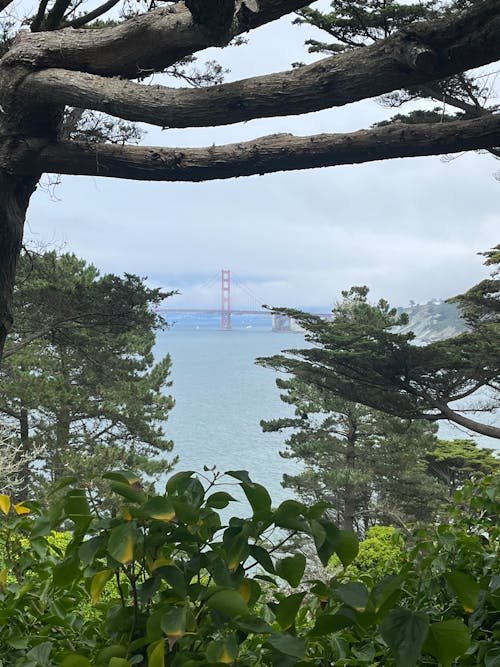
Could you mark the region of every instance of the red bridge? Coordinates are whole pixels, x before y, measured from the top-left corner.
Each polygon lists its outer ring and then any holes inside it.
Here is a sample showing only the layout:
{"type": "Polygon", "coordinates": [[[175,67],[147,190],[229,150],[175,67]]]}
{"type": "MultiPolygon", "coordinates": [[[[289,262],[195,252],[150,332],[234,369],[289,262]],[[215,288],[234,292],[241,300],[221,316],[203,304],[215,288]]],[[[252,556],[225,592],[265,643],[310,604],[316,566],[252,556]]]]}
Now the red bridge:
{"type": "MultiPolygon", "coordinates": [[[[261,308],[238,309],[231,307],[231,273],[229,269],[221,269],[220,294],[220,308],[160,308],[159,311],[167,313],[197,313],[220,314],[221,330],[232,330],[232,316],[239,315],[252,315],[272,317],[272,329],[276,331],[291,331],[293,325],[290,317],[284,314],[274,312],[261,308]]],[[[258,302],[257,298],[247,287],[240,285],[254,301],[258,302]]]]}

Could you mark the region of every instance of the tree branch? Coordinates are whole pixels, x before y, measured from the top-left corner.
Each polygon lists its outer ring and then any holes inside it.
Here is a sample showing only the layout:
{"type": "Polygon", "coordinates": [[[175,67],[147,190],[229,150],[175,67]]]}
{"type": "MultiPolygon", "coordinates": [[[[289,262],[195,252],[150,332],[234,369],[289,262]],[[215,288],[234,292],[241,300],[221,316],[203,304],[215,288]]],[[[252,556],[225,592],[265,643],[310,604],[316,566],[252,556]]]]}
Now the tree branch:
{"type": "Polygon", "coordinates": [[[477,433],[493,438],[500,439],[500,428],[473,420],[453,410],[447,405],[439,403],[439,405],[437,405],[446,419],[477,433]]]}
{"type": "MultiPolygon", "coordinates": [[[[175,5],[160,8],[129,19],[117,26],[95,30],[68,28],[54,32],[30,34],[21,33],[3,61],[13,66],[24,65],[31,70],[49,67],[60,67],[110,76],[119,76],[135,78],[163,70],[186,56],[208,47],[221,44],[208,29],[193,21],[192,15],[182,1],[175,5]]],[[[307,4],[309,0],[260,0],[254,12],[249,11],[244,3],[240,5],[227,36],[226,44],[232,37],[273,21],[307,4]]]]}
{"type": "Polygon", "coordinates": [[[13,158],[13,170],[21,175],[39,170],[52,173],[101,176],[154,181],[202,181],[265,173],[369,162],[378,160],[442,154],[481,149],[500,144],[500,114],[477,119],[437,124],[399,124],[344,134],[325,134],[302,137],[286,134],[269,135],[249,142],[201,148],[172,148],[87,144],[79,142],[61,142],[45,143],[35,139],[27,140],[13,158]]]}
{"type": "Polygon", "coordinates": [[[461,72],[465,66],[476,67],[500,58],[500,4],[496,4],[498,32],[493,35],[489,25],[481,25],[473,39],[463,43],[460,33],[444,41],[435,24],[428,24],[427,30],[420,30],[418,42],[402,33],[366,48],[349,51],[297,69],[204,88],[169,88],[161,86],[147,86],[118,79],[62,69],[50,68],[29,74],[17,90],[27,100],[35,95],[50,102],[97,110],[128,120],[145,122],[164,127],[183,127],[221,125],[265,117],[295,115],[346,104],[426,82],[430,79],[439,79],[461,72]]]}
{"type": "Polygon", "coordinates": [[[90,22],[101,16],[112,8],[121,1],[119,0],[109,0],[86,14],[77,17],[69,21],[65,21],[62,27],[67,28],[69,27],[74,28],[80,28],[86,25],[90,22]]]}

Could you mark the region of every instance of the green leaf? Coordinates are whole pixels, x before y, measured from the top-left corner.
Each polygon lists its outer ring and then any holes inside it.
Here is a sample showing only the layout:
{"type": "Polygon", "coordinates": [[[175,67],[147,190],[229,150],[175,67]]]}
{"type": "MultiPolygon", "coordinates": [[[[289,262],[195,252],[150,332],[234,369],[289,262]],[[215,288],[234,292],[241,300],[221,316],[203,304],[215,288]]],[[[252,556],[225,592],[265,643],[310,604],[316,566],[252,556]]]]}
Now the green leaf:
{"type": "Polygon", "coordinates": [[[91,663],[86,657],[79,655],[75,653],[72,653],[67,655],[60,664],[59,667],[92,667],[91,663]]]}
{"type": "Polygon", "coordinates": [[[465,612],[472,613],[477,606],[480,590],[479,584],[474,580],[472,576],[466,573],[457,570],[452,572],[449,572],[444,575],[446,580],[459,600],[465,612]]]}
{"type": "Polygon", "coordinates": [[[79,578],[80,573],[78,560],[75,556],[71,556],[55,566],[53,572],[53,583],[55,588],[64,588],[79,578]]]}
{"type": "Polygon", "coordinates": [[[373,588],[372,595],[375,605],[375,610],[377,613],[382,610],[384,605],[396,591],[399,591],[404,580],[404,577],[400,575],[391,575],[384,578],[373,588]]]}
{"type": "Polygon", "coordinates": [[[148,667],[165,667],[165,662],[164,658],[165,652],[165,643],[163,639],[161,639],[149,645],[147,650],[148,658],[148,667]]]}
{"type": "Polygon", "coordinates": [[[485,667],[500,667],[500,648],[492,648],[485,653],[484,662],[485,667]]]}
{"type": "Polygon", "coordinates": [[[322,519],[317,521],[312,519],[310,523],[312,530],[318,556],[325,567],[327,565],[336,548],[340,541],[339,533],[340,533],[339,529],[332,523],[322,519]]]}
{"type": "Polygon", "coordinates": [[[98,667],[109,667],[109,663],[112,658],[124,658],[127,654],[127,647],[123,645],[117,645],[119,644],[106,647],[99,652],[96,659],[96,663],[98,667]]]}
{"type": "Polygon", "coordinates": [[[277,620],[280,626],[284,630],[288,630],[294,624],[296,616],[306,592],[300,592],[298,593],[292,594],[286,597],[277,604],[273,609],[277,620]]]}
{"type": "Polygon", "coordinates": [[[248,607],[242,596],[237,591],[229,589],[230,590],[219,591],[210,596],[207,601],[207,606],[216,611],[230,617],[241,616],[249,613],[248,607]]]}
{"type": "Polygon", "coordinates": [[[103,475],[104,480],[105,479],[117,481],[132,486],[141,487],[141,480],[139,476],[134,472],[129,470],[119,470],[115,471],[111,471],[103,475]]]}
{"type": "Polygon", "coordinates": [[[222,492],[216,492],[212,494],[208,497],[206,502],[206,506],[216,509],[224,509],[231,502],[236,501],[236,499],[228,493],[220,491],[222,492]]]}
{"type": "Polygon", "coordinates": [[[284,500],[274,512],[273,521],[277,526],[291,530],[307,530],[308,524],[303,515],[306,513],[306,507],[301,503],[294,500],[284,500]]]}
{"type": "Polygon", "coordinates": [[[123,658],[119,657],[112,657],[108,663],[108,667],[131,667],[129,661],[123,658]]]}
{"type": "Polygon", "coordinates": [[[185,607],[176,607],[172,607],[162,614],[160,624],[162,631],[167,635],[170,647],[170,648],[183,636],[186,631],[186,620],[187,616],[185,607]]]}
{"type": "Polygon", "coordinates": [[[250,554],[263,568],[267,572],[271,574],[275,574],[275,568],[272,560],[267,550],[257,545],[250,545],[250,554]]]}
{"type": "Polygon", "coordinates": [[[230,664],[234,663],[238,655],[238,644],[235,637],[232,633],[223,639],[209,642],[206,652],[207,661],[211,663],[230,664]]]}
{"type": "Polygon", "coordinates": [[[129,501],[135,503],[142,503],[146,500],[147,496],[138,483],[136,485],[132,485],[125,482],[113,480],[110,484],[111,489],[117,494],[123,497],[129,501]]]}
{"type": "Polygon", "coordinates": [[[175,566],[171,565],[161,565],[153,571],[165,580],[180,597],[185,597],[187,594],[186,582],[183,574],[181,570],[175,566]]]}
{"type": "Polygon", "coordinates": [[[123,564],[129,563],[133,560],[136,537],[136,525],[132,522],[128,522],[118,526],[111,531],[107,546],[108,553],[117,561],[123,564]]]}
{"type": "Polygon", "coordinates": [[[68,492],[64,505],[64,510],[67,517],[75,523],[76,527],[80,530],[85,530],[89,524],[92,517],[84,489],[76,489],[68,492]]]}
{"type": "Polygon", "coordinates": [[[144,513],[151,518],[162,521],[169,522],[175,518],[175,510],[173,504],[168,498],[161,496],[157,496],[152,498],[141,508],[144,513]]]}
{"type": "Polygon", "coordinates": [[[267,514],[271,511],[272,500],[267,490],[264,486],[255,483],[249,484],[242,482],[241,485],[243,491],[252,508],[254,516],[257,518],[267,514]]]}
{"type": "Polygon", "coordinates": [[[284,579],[293,587],[297,587],[300,583],[306,567],[306,559],[303,554],[298,553],[292,556],[284,558],[276,563],[276,572],[280,577],[284,579]]]}
{"type": "Polygon", "coordinates": [[[166,485],[166,489],[169,494],[173,494],[182,491],[184,482],[192,477],[195,473],[195,471],[180,471],[169,478],[166,485]]]}
{"type": "Polygon", "coordinates": [[[380,625],[380,630],[383,638],[386,642],[394,655],[397,667],[413,667],[417,662],[421,654],[422,648],[428,632],[429,626],[429,620],[427,614],[420,612],[414,612],[405,608],[396,608],[391,610],[380,625]]]}
{"type": "Polygon", "coordinates": [[[91,581],[90,588],[90,594],[93,604],[97,604],[99,602],[101,594],[107,582],[111,579],[113,575],[113,571],[109,569],[106,569],[99,572],[94,575],[91,581]]]}
{"type": "Polygon", "coordinates": [[[347,567],[357,557],[359,550],[359,541],[357,537],[353,532],[344,530],[339,530],[336,536],[336,539],[333,543],[334,550],[344,567],[347,567]]]}
{"type": "Polygon", "coordinates": [[[462,620],[455,619],[445,621],[431,624],[427,640],[424,646],[424,650],[434,656],[440,663],[444,667],[450,667],[455,659],[465,653],[470,645],[470,632],[462,620]]]}
{"type": "Polygon", "coordinates": [[[249,485],[253,485],[254,483],[249,476],[248,472],[244,470],[240,470],[238,471],[226,471],[226,473],[225,474],[234,478],[249,485]]]}
{"type": "Polygon", "coordinates": [[[342,601],[348,606],[354,609],[358,612],[363,612],[366,608],[368,601],[368,592],[364,584],[357,582],[351,582],[338,586],[335,590],[335,592],[342,601]]]}
{"type": "Polygon", "coordinates": [[[246,632],[257,633],[272,633],[276,632],[274,628],[268,624],[268,623],[258,616],[252,615],[248,615],[242,618],[238,618],[233,621],[233,625],[237,628],[246,632]]]}
{"type": "Polygon", "coordinates": [[[266,643],[276,650],[286,655],[301,659],[305,656],[307,645],[304,640],[294,636],[282,633],[274,634],[267,638],[266,643]]]}
{"type": "Polygon", "coordinates": [[[88,565],[92,563],[96,554],[105,541],[105,537],[103,535],[99,535],[90,539],[86,541],[81,544],[78,550],[78,554],[84,566],[88,565]]]}
{"type": "Polygon", "coordinates": [[[314,637],[323,636],[343,629],[351,625],[355,624],[355,615],[351,612],[352,616],[346,615],[349,610],[345,610],[345,612],[331,615],[327,614],[318,617],[316,621],[315,625],[309,633],[309,635],[314,637]]]}

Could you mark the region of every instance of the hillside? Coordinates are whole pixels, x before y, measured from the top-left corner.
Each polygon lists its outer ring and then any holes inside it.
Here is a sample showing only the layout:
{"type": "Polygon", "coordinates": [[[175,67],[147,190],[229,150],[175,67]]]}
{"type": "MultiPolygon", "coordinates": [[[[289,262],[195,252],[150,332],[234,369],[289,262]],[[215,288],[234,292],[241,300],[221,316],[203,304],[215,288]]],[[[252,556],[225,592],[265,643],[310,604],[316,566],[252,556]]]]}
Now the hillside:
{"type": "Polygon", "coordinates": [[[464,331],[466,327],[455,304],[450,304],[436,299],[424,304],[416,304],[409,307],[401,309],[401,311],[407,313],[409,317],[409,324],[401,329],[405,332],[410,330],[414,332],[419,343],[423,344],[452,337],[464,331]]]}

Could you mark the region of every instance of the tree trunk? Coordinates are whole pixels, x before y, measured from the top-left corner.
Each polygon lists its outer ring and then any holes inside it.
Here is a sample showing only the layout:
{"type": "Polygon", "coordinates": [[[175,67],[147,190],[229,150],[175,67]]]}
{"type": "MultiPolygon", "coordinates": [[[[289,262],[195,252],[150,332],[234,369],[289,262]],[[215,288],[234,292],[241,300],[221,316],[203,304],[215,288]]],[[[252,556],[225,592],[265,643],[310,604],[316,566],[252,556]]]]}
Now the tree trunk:
{"type": "Polygon", "coordinates": [[[52,461],[51,472],[52,481],[56,481],[62,477],[64,477],[66,473],[64,462],[64,453],[69,449],[69,443],[71,419],[71,415],[70,410],[67,406],[63,406],[57,413],[56,436],[55,450],[52,461]]]}
{"type": "Polygon", "coordinates": [[[13,290],[17,263],[22,245],[24,223],[30,197],[35,188],[37,179],[30,177],[15,177],[1,169],[0,174],[0,309],[0,360],[1,360],[6,338],[11,328],[13,321],[12,306],[13,290]]]}
{"type": "Polygon", "coordinates": [[[355,449],[357,437],[356,426],[350,423],[347,438],[347,445],[345,458],[346,464],[346,479],[344,505],[343,530],[354,531],[356,508],[355,485],[352,480],[352,475],[355,471],[356,459],[356,454],[355,449]]]}
{"type": "Polygon", "coordinates": [[[23,461],[20,471],[21,481],[21,485],[17,494],[19,497],[18,501],[23,501],[28,497],[30,482],[30,477],[29,458],[31,446],[30,447],[29,431],[28,410],[22,406],[20,416],[20,435],[23,461]]]}

